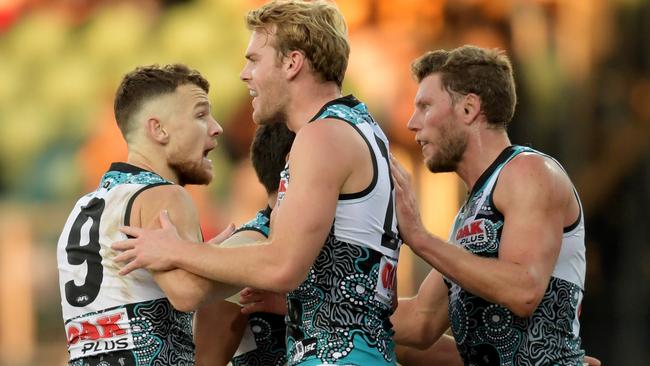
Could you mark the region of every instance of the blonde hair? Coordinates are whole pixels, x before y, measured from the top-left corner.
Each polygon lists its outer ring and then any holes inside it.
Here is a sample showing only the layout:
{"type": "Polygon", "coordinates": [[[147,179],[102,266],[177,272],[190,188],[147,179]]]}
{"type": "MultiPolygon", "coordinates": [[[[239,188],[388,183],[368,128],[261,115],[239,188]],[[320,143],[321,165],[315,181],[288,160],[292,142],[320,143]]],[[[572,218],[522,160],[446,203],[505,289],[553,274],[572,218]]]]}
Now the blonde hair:
{"type": "Polygon", "coordinates": [[[330,2],[321,0],[311,1],[287,0],[276,0],[249,12],[246,18],[247,27],[251,30],[263,30],[269,33],[275,30],[275,40],[273,46],[281,57],[285,56],[290,52],[296,50],[302,51],[310,62],[314,72],[322,78],[324,82],[333,81],[341,88],[347,66],[350,48],[347,37],[347,27],[344,19],[338,8],[330,2]]]}

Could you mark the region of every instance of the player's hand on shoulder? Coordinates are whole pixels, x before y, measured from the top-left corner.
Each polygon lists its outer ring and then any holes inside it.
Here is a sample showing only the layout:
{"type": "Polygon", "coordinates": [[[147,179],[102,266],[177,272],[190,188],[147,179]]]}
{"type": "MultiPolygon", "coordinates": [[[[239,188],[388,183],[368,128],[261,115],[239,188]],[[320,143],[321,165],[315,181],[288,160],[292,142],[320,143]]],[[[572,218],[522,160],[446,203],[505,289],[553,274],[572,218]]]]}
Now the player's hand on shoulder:
{"type": "Polygon", "coordinates": [[[185,245],[179,236],[176,228],[170,220],[167,211],[163,210],[159,216],[160,224],[161,228],[152,230],[135,227],[123,227],[119,230],[132,238],[117,242],[112,244],[111,249],[123,251],[113,259],[117,262],[126,264],[119,272],[120,275],[125,275],[136,269],[145,268],[154,271],[164,271],[174,269],[173,259],[176,255],[180,255],[179,250],[185,245]]]}
{"type": "Polygon", "coordinates": [[[206,244],[217,245],[221,244],[232,236],[236,229],[236,226],[232,223],[231,223],[222,231],[214,237],[207,241],[206,244]]]}
{"type": "Polygon", "coordinates": [[[423,238],[427,235],[421,219],[418,204],[409,173],[405,169],[394,156],[391,155],[390,160],[392,179],[393,177],[396,201],[396,212],[398,223],[398,228],[401,236],[407,245],[409,245],[418,254],[418,246],[427,242],[423,238]]]}

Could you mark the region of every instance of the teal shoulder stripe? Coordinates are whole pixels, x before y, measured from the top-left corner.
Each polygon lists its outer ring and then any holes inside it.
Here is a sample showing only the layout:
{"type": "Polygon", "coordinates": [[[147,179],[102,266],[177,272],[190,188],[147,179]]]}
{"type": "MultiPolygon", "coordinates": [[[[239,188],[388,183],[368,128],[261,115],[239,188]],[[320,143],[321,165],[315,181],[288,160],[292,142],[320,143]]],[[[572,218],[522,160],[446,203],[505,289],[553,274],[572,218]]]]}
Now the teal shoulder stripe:
{"type": "Polygon", "coordinates": [[[356,125],[368,122],[368,112],[366,106],[362,103],[358,103],[354,108],[341,104],[337,104],[329,106],[315,119],[333,118],[342,119],[352,124],[356,125]]]}
{"type": "Polygon", "coordinates": [[[121,184],[143,184],[147,185],[165,183],[171,183],[153,172],[143,171],[136,173],[131,173],[116,171],[108,171],[102,178],[100,182],[100,187],[109,190],[121,184]]]}

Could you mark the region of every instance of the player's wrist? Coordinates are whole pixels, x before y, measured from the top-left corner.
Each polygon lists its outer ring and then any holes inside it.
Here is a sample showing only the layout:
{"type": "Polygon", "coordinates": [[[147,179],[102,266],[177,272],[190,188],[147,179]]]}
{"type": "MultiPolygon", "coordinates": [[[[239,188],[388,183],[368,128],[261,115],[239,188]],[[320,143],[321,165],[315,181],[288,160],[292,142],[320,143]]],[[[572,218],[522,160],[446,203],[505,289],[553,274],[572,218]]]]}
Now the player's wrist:
{"type": "Polygon", "coordinates": [[[420,252],[427,244],[430,238],[429,234],[424,227],[420,224],[415,226],[411,232],[405,239],[407,244],[416,254],[420,252]]]}

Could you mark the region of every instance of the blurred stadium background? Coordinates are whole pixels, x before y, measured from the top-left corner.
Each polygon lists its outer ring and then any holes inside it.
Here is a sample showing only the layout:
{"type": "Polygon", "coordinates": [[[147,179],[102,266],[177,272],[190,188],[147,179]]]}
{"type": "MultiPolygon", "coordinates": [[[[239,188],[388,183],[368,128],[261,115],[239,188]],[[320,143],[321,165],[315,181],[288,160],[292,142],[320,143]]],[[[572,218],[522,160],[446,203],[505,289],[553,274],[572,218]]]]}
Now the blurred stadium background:
{"type": "MultiPolygon", "coordinates": [[[[420,191],[424,219],[431,230],[445,237],[456,209],[466,192],[454,175],[429,175],[422,167],[419,150],[406,126],[417,84],[410,78],[409,63],[426,50],[453,47],[469,43],[508,50],[515,67],[519,97],[518,108],[510,130],[514,143],[527,144],[556,156],[568,170],[582,196],[587,222],[588,269],[586,294],[582,309],[582,335],[585,349],[608,365],[643,365],[650,359],[650,232],[646,214],[650,201],[650,1],[644,0],[337,0],[348,22],[352,49],[345,89],[364,100],[390,136],[395,153],[413,172],[420,191]]],[[[265,197],[246,159],[253,130],[248,93],[238,78],[249,34],[242,21],[247,10],[264,2],[253,0],[0,0],[0,366],[63,365],[67,356],[61,316],[55,254],[56,241],[69,211],[80,194],[92,190],[111,161],[124,159],[127,151],[112,116],[112,97],[122,75],[139,64],[183,62],[201,71],[212,84],[211,96],[215,116],[225,129],[213,158],[217,179],[208,187],[190,188],[201,213],[204,235],[209,238],[229,222],[242,223],[262,205],[265,197]]],[[[399,271],[400,295],[413,295],[428,268],[405,248],[399,271]]]]}

